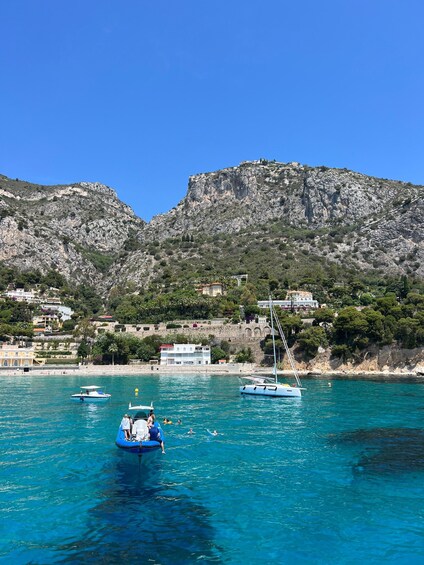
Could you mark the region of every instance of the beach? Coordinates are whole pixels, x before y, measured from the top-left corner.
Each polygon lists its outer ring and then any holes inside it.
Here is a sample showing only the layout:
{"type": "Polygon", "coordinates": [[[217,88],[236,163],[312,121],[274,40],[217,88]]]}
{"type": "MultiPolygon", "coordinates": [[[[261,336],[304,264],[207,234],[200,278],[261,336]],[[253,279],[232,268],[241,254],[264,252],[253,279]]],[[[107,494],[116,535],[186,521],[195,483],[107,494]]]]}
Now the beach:
{"type": "MultiPolygon", "coordinates": [[[[250,363],[229,363],[224,364],[196,366],[184,365],[163,365],[147,364],[125,365],[95,365],[91,364],[67,367],[68,366],[47,366],[32,368],[28,371],[21,369],[0,369],[0,377],[11,376],[61,376],[65,375],[74,376],[143,376],[179,374],[220,375],[272,375],[272,367],[263,367],[250,363]]],[[[300,378],[354,378],[358,377],[375,379],[402,378],[416,378],[424,381],[424,376],[419,372],[399,368],[395,370],[371,371],[348,369],[329,371],[298,370],[300,378]]],[[[293,370],[282,370],[277,372],[280,378],[293,376],[293,370]]]]}

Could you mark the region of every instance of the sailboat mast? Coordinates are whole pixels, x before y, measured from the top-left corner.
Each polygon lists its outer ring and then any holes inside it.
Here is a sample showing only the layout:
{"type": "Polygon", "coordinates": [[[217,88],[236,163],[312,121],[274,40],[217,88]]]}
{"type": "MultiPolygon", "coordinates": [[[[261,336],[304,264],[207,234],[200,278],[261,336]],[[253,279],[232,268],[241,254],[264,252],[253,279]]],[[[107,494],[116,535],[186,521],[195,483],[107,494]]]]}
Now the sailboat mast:
{"type": "MultiPolygon", "coordinates": [[[[280,322],[277,316],[274,311],[274,307],[270,296],[271,321],[274,313],[276,324],[286,352],[292,370],[298,387],[302,386],[298,373],[296,369],[293,357],[288,346],[288,344],[280,322]]],[[[274,357],[275,355],[275,347],[274,349],[274,357]]]]}
{"type": "Polygon", "coordinates": [[[277,365],[276,352],[275,337],[274,332],[273,311],[273,307],[271,298],[270,296],[269,303],[270,312],[271,328],[272,335],[273,353],[273,372],[275,380],[276,384],[277,382],[277,365]]]}

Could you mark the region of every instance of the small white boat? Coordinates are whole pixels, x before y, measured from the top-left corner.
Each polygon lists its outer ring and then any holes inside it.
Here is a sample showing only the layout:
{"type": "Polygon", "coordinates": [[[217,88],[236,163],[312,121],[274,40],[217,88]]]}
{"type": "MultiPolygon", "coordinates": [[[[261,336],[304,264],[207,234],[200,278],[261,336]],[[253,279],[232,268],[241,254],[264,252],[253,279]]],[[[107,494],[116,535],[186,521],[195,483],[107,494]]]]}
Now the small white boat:
{"type": "Polygon", "coordinates": [[[108,401],[112,394],[103,393],[100,386],[89,385],[91,386],[80,386],[82,392],[71,395],[71,399],[75,401],[82,402],[103,402],[108,401]]]}
{"type": "Polygon", "coordinates": [[[294,360],[289,349],[285,336],[278,318],[275,313],[273,303],[270,296],[269,301],[274,362],[273,369],[273,377],[259,376],[240,377],[250,382],[241,386],[239,391],[243,395],[252,395],[276,397],[286,397],[299,398],[302,396],[301,392],[303,389],[297,371],[295,367],[294,360]],[[275,342],[274,321],[275,321],[286,351],[293,373],[296,382],[292,385],[278,382],[277,369],[277,362],[275,342]]]}

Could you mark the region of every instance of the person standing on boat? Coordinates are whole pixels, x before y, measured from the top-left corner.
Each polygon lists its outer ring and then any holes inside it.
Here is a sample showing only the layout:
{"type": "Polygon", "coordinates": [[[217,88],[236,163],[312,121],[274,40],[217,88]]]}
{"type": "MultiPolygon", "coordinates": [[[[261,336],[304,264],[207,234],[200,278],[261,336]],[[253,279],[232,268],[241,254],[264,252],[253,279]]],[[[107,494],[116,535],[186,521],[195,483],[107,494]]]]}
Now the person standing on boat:
{"type": "Polygon", "coordinates": [[[130,441],[131,437],[131,420],[128,414],[125,414],[121,422],[121,427],[124,432],[125,436],[125,440],[130,441]]]}
{"type": "Polygon", "coordinates": [[[147,421],[147,425],[149,429],[153,427],[155,423],[155,417],[153,411],[150,411],[149,417],[148,417],[147,421]]]}

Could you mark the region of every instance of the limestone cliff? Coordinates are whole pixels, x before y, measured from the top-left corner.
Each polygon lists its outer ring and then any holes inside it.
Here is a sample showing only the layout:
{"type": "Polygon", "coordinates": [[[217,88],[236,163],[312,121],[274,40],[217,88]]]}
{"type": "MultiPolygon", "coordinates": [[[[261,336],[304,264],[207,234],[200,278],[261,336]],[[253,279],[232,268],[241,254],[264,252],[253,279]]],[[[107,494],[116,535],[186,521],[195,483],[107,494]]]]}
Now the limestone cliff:
{"type": "Polygon", "coordinates": [[[168,213],[154,217],[142,232],[145,242],[162,241],[162,255],[159,260],[142,250],[137,251],[116,275],[143,284],[138,273],[143,272],[145,281],[150,279],[154,269],[160,273],[164,271],[164,262],[168,265],[186,261],[197,265],[204,256],[204,262],[211,264],[209,252],[214,243],[194,249],[180,249],[171,262],[166,262],[166,241],[188,235],[195,238],[200,235],[211,238],[224,237],[218,245],[223,260],[232,246],[235,266],[243,268],[243,259],[235,254],[242,249],[245,254],[256,238],[267,244],[270,251],[270,261],[283,263],[285,259],[297,261],[299,254],[316,258],[318,263],[334,263],[360,271],[374,270],[396,276],[405,274],[424,277],[424,228],[423,187],[401,182],[371,177],[344,169],[332,169],[325,167],[311,167],[294,163],[285,164],[261,160],[214,172],[190,176],[186,197],[168,213]],[[273,250],[285,246],[288,250],[272,255],[273,250]],[[293,231],[293,237],[286,236],[288,227],[293,231]],[[240,237],[248,232],[249,238],[240,237]]]}
{"type": "Polygon", "coordinates": [[[144,222],[135,216],[132,210],[118,199],[114,190],[102,184],[82,182],[69,185],[42,186],[0,176],[0,261],[19,270],[39,269],[43,271],[55,268],[71,281],[78,282],[88,281],[101,286],[111,263],[116,261],[120,253],[128,243],[138,237],[144,222]]]}
{"type": "Polygon", "coordinates": [[[343,169],[261,161],[243,162],[238,166],[190,177],[186,197],[170,212],[154,217],[148,225],[137,217],[130,208],[120,201],[112,189],[97,183],[75,183],[59,186],[41,186],[0,176],[0,260],[19,269],[57,269],[73,282],[89,281],[105,293],[114,285],[132,281],[140,288],[153,280],[177,281],[187,277],[188,265],[196,278],[232,275],[241,269],[253,276],[262,268],[281,266],[273,275],[280,278],[294,263],[300,266],[307,260],[311,267],[336,264],[359,272],[373,270],[381,274],[424,276],[424,188],[407,183],[371,177],[343,169]],[[262,251],[264,258],[260,265],[255,261],[262,251]]]}

